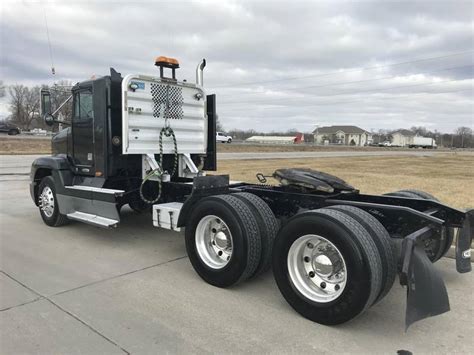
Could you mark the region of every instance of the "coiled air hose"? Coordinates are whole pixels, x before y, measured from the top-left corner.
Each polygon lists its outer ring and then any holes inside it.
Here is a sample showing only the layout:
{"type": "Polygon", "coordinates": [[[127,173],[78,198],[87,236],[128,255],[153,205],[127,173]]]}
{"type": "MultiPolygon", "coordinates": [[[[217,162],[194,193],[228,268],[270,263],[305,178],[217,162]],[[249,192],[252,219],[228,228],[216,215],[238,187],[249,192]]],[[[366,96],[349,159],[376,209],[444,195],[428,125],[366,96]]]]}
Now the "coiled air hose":
{"type": "Polygon", "coordinates": [[[177,146],[177,141],[173,130],[170,126],[166,126],[161,129],[159,139],[160,157],[158,162],[158,168],[154,169],[147,174],[141,183],[139,191],[141,199],[146,203],[151,204],[156,203],[160,199],[162,191],[162,176],[164,172],[163,169],[163,136],[172,137],[173,142],[174,146],[174,160],[172,173],[170,174],[171,178],[176,172],[178,165],[178,160],[179,158],[177,146]],[[158,187],[158,193],[154,199],[150,200],[145,197],[143,192],[143,188],[146,182],[153,177],[157,177],[158,187]]]}

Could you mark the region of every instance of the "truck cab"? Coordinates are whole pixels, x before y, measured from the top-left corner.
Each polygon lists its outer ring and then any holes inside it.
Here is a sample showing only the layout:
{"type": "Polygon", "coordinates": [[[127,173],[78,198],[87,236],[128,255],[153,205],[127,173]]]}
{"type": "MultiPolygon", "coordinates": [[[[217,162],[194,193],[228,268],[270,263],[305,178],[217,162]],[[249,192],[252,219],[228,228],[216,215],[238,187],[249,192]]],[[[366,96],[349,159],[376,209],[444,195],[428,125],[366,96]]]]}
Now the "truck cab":
{"type": "MultiPolygon", "coordinates": [[[[93,224],[98,221],[100,226],[116,226],[120,220],[119,209],[126,204],[137,210],[149,209],[149,204],[144,203],[138,190],[146,173],[160,157],[162,171],[171,171],[173,163],[173,144],[167,136],[162,145],[157,134],[165,123],[170,125],[180,140],[178,160],[181,168],[176,175],[169,177],[170,181],[182,179],[198,173],[198,169],[215,170],[215,95],[206,96],[201,86],[176,80],[175,69],[180,66],[169,62],[167,57],[159,57],[161,61],[155,63],[160,69],[160,76],[151,76],[131,74],[124,78],[112,68],[109,75],[77,83],[71,90],[72,116],[68,121],[58,121],[51,107],[51,93],[43,88],[41,92],[41,108],[47,124],[62,123],[68,125],[52,137],[52,157],[40,157],[32,164],[30,191],[33,199],[37,205],[47,204],[48,199],[42,196],[40,185],[44,180],[55,185],[49,188],[57,196],[53,216],[42,215],[45,222],[55,224],[60,215],[70,219],[77,219],[93,224]],[[164,68],[171,69],[173,75],[167,78],[164,74],[164,68]],[[182,113],[181,117],[173,116],[172,108],[182,113]],[[185,93],[186,97],[171,96],[174,93],[185,93]]],[[[149,195],[156,194],[157,182],[149,181],[145,189],[149,195]]]]}

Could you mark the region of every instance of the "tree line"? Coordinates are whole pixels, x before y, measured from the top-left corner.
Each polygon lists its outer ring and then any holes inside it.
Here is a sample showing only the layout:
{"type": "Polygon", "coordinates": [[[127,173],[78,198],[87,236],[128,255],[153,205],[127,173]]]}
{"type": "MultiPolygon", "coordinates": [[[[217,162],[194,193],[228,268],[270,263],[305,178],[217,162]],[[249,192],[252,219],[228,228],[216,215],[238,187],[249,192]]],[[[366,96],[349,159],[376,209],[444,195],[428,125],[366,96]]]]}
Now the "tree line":
{"type": "MultiPolygon", "coordinates": [[[[5,96],[8,92],[9,100],[9,106],[10,114],[7,118],[8,121],[23,130],[28,130],[35,128],[52,129],[46,126],[40,113],[40,90],[47,87],[51,93],[51,102],[53,108],[58,108],[71,94],[72,83],[69,81],[60,81],[49,87],[46,85],[29,87],[21,84],[17,84],[6,87],[0,83],[0,95],[5,96]]],[[[72,116],[72,102],[70,101],[57,112],[57,115],[62,118],[67,118],[72,116]]]]}
{"type": "MultiPolygon", "coordinates": [[[[37,128],[52,129],[46,126],[40,114],[40,88],[48,88],[51,93],[51,100],[53,109],[59,107],[71,94],[72,82],[68,81],[60,81],[48,87],[47,85],[29,87],[24,85],[18,84],[7,86],[0,80],[0,98],[8,94],[10,107],[10,116],[6,119],[23,130],[29,130],[32,128],[37,128]]],[[[417,135],[434,138],[438,146],[454,148],[474,148],[474,140],[472,128],[464,126],[458,128],[452,133],[444,133],[436,130],[432,131],[422,126],[414,126],[408,129],[417,135]]],[[[244,130],[238,129],[227,130],[227,134],[232,136],[234,140],[244,140],[254,135],[271,136],[293,136],[301,132],[296,129],[292,128],[286,131],[260,132],[253,129],[244,130]]],[[[387,130],[381,129],[377,131],[372,131],[373,142],[378,143],[392,140],[391,134],[397,130],[387,130]]],[[[56,114],[62,119],[69,119],[72,115],[72,99],[56,114]]],[[[314,143],[314,135],[309,132],[304,132],[304,137],[306,143],[314,143]]],[[[218,116],[217,121],[217,131],[224,131],[224,128],[218,116]]]]}

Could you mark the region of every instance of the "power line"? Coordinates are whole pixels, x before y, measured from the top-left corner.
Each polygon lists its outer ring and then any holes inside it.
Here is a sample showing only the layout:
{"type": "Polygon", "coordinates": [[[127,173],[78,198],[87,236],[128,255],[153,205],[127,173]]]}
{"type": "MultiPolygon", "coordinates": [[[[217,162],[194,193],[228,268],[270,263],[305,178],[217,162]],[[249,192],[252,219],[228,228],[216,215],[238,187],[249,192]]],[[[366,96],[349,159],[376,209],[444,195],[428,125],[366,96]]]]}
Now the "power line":
{"type": "Polygon", "coordinates": [[[285,81],[297,80],[302,79],[320,77],[342,74],[347,73],[378,69],[389,67],[416,63],[433,60],[442,59],[474,52],[474,50],[468,50],[470,51],[459,52],[441,56],[435,57],[425,58],[396,63],[378,66],[368,67],[357,69],[346,70],[328,73],[303,76],[286,78],[269,80],[263,81],[257,81],[240,83],[230,84],[215,86],[212,88],[220,88],[240,86],[247,85],[251,85],[271,83],[285,81]]]}
{"type": "MultiPolygon", "coordinates": [[[[308,99],[320,97],[329,97],[345,95],[350,95],[363,93],[378,92],[394,90],[394,89],[407,88],[422,86],[428,85],[432,85],[450,82],[454,82],[466,80],[468,79],[450,79],[452,80],[439,81],[437,82],[425,83],[410,85],[397,86],[388,88],[380,89],[362,90],[325,95],[312,95],[312,97],[306,98],[297,98],[284,100],[280,98],[278,100],[283,103],[288,102],[292,102],[296,100],[303,99],[308,99]]],[[[275,99],[261,100],[233,102],[228,102],[220,103],[220,105],[249,104],[247,103],[256,104],[260,103],[265,104],[272,104],[275,99]]]]}
{"type": "MultiPolygon", "coordinates": [[[[420,72],[415,74],[395,75],[379,78],[359,80],[357,81],[346,81],[335,83],[319,85],[315,85],[299,87],[288,88],[281,90],[300,90],[314,88],[318,88],[335,86],[342,85],[368,82],[385,80],[402,77],[412,75],[426,74],[430,74],[439,72],[466,68],[473,67],[474,65],[466,65],[464,66],[460,66],[448,68],[445,68],[427,72],[420,72]]],[[[252,92],[250,93],[244,93],[236,96],[240,96],[257,95],[264,92],[252,92]]],[[[221,97],[228,97],[232,96],[234,97],[237,95],[233,95],[227,94],[229,95],[218,95],[221,97]]]]}

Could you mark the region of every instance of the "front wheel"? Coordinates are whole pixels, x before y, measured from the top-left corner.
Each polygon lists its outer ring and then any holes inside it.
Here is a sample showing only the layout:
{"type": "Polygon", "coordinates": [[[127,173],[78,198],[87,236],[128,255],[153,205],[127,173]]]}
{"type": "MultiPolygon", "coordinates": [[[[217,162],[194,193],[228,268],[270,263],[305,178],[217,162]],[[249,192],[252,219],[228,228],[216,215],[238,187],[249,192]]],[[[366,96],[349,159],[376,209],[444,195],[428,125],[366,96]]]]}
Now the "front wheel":
{"type": "Polygon", "coordinates": [[[229,138],[227,141],[228,144],[229,142],[229,145],[232,141],[233,140],[229,138]]]}
{"type": "Polygon", "coordinates": [[[68,223],[67,216],[60,213],[57,199],[56,194],[54,180],[51,176],[47,176],[43,178],[39,186],[38,193],[38,205],[41,217],[45,223],[50,226],[55,227],[63,225],[68,223]]]}

